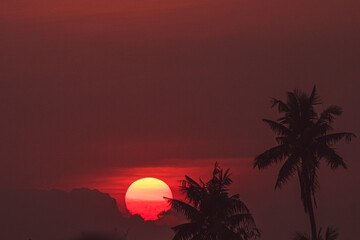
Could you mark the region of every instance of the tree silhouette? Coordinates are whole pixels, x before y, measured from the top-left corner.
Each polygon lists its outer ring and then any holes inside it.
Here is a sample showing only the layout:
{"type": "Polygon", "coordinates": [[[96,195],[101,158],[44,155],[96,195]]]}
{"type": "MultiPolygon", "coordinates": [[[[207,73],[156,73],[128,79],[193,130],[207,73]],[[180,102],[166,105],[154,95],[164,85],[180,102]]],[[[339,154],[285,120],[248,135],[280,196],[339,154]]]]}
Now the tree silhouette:
{"type": "Polygon", "coordinates": [[[309,216],[311,227],[312,239],[317,240],[317,233],[313,205],[314,202],[316,208],[315,194],[319,186],[318,182],[317,173],[319,167],[320,159],[325,159],[327,163],[333,170],[341,166],[346,169],[346,165],[341,156],[340,157],[333,146],[344,138],[348,143],[355,135],[349,132],[333,133],[328,133],[333,130],[332,125],[336,116],[340,116],[342,112],[341,108],[337,106],[331,106],[325,109],[321,114],[317,114],[314,107],[322,102],[316,92],[315,85],[310,96],[297,89],[287,93],[287,98],[286,102],[273,98],[272,101],[272,107],[276,106],[281,117],[275,121],[263,119],[277,135],[276,140],[278,145],[257,156],[254,162],[254,167],[261,169],[265,168],[275,163],[285,160],[281,168],[276,182],[275,189],[279,188],[297,174],[299,178],[301,193],[301,198],[305,211],[309,216]]]}
{"type": "MultiPolygon", "coordinates": [[[[322,229],[320,227],[317,237],[318,240],[337,240],[339,235],[338,231],[334,228],[330,226],[326,229],[325,235],[323,237],[322,233],[322,229]]],[[[303,233],[296,233],[293,239],[294,240],[309,240],[311,239],[307,234],[303,233]]]]}
{"type": "Polygon", "coordinates": [[[246,206],[239,198],[238,194],[230,196],[228,187],[232,182],[229,176],[229,169],[223,171],[216,162],[212,175],[212,177],[206,184],[201,178],[199,183],[186,175],[180,187],[181,192],[185,194],[186,202],[174,199],[168,199],[174,210],[182,213],[190,222],[178,225],[172,228],[175,233],[173,240],[243,240],[255,238],[259,235],[259,231],[256,227],[253,217],[246,206]]]}

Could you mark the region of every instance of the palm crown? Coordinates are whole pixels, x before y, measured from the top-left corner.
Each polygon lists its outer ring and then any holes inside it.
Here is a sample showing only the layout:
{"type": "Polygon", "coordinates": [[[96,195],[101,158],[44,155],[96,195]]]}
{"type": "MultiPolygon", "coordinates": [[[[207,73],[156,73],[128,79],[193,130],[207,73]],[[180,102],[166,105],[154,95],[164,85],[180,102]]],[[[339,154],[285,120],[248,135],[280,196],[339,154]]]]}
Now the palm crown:
{"type": "Polygon", "coordinates": [[[190,222],[173,227],[175,234],[173,240],[186,240],[190,239],[197,240],[236,240],[248,239],[259,236],[259,232],[255,225],[254,220],[247,207],[239,198],[239,194],[229,196],[228,188],[232,181],[229,176],[229,168],[225,171],[219,168],[218,164],[216,163],[211,179],[205,183],[200,178],[200,184],[186,175],[182,183],[180,189],[185,195],[187,202],[174,199],[168,199],[174,209],[184,214],[190,222]]]}

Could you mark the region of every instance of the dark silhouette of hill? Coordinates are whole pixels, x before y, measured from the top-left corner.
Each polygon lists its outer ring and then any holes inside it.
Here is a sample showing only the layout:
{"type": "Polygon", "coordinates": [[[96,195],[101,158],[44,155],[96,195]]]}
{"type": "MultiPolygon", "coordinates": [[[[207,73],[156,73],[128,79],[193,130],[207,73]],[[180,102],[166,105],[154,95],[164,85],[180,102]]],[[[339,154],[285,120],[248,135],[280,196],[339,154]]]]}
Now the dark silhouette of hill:
{"type": "Polygon", "coordinates": [[[134,216],[130,218],[125,218],[119,211],[115,199],[111,198],[108,194],[102,193],[97,190],[83,189],[75,189],[70,192],[58,190],[20,190],[4,191],[0,192],[0,225],[1,239],[14,240],[50,240],[63,240],[72,239],[91,233],[102,233],[112,235],[121,235],[125,232],[128,232],[127,240],[133,240],[142,239],[146,236],[147,239],[169,239],[172,235],[171,230],[164,226],[158,226],[152,222],[145,222],[140,216],[134,216]]]}

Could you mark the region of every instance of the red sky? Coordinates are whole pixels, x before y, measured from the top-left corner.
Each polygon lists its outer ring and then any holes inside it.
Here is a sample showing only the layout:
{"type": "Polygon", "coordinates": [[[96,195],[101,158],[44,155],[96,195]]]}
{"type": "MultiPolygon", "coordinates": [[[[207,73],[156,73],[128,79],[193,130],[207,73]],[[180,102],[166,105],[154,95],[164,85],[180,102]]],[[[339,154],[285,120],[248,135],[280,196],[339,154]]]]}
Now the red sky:
{"type": "MultiPolygon", "coordinates": [[[[353,131],[359,135],[360,46],[360,18],[358,1],[294,1],[278,0],[242,1],[234,0],[198,2],[191,1],[137,0],[70,1],[4,0],[0,4],[0,109],[1,113],[0,164],[0,188],[70,188],[78,186],[95,187],[105,190],[116,187],[114,193],[120,200],[124,189],[134,180],[149,171],[155,177],[164,178],[176,192],[175,180],[181,179],[185,173],[195,177],[209,174],[214,161],[218,160],[233,170],[235,181],[233,191],[241,194],[253,211],[263,231],[263,239],[284,239],[296,230],[307,230],[308,224],[300,203],[296,180],[282,191],[273,192],[276,168],[261,173],[251,168],[252,158],[274,144],[272,132],[260,121],[263,117],[276,118],[269,104],[269,97],[283,97],[285,92],[296,87],[310,91],[315,83],[326,105],[337,104],[343,107],[345,113],[337,122],[336,129],[353,131]]],[[[350,167],[348,171],[321,171],[318,215],[321,226],[332,225],[338,226],[344,240],[360,234],[359,229],[354,227],[360,223],[360,218],[353,213],[359,212],[360,194],[351,187],[359,181],[359,144],[357,139],[349,145],[340,145],[339,150],[350,167]]]]}

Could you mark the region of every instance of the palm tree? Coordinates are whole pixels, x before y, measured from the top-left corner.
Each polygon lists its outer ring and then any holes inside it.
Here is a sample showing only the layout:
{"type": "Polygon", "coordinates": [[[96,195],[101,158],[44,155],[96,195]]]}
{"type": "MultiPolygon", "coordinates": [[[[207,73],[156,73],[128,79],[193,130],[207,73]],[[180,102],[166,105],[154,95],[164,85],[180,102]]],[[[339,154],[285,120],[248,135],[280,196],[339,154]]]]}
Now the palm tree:
{"type": "MultiPolygon", "coordinates": [[[[337,240],[339,235],[338,231],[334,228],[330,226],[326,229],[325,235],[323,237],[322,235],[322,231],[321,227],[317,236],[317,239],[320,240],[337,240]]],[[[294,240],[309,240],[311,239],[307,234],[303,233],[296,233],[293,239],[294,240]]]]}
{"type": "Polygon", "coordinates": [[[174,199],[168,199],[173,208],[177,211],[182,213],[190,222],[178,225],[172,228],[175,233],[173,240],[244,240],[255,238],[259,236],[259,231],[256,227],[253,217],[246,206],[239,198],[238,194],[230,196],[228,187],[232,182],[229,176],[229,168],[224,172],[216,162],[211,179],[205,183],[200,178],[199,183],[186,175],[180,187],[181,192],[185,194],[185,198],[188,202],[174,199]]]}
{"type": "Polygon", "coordinates": [[[341,108],[337,106],[331,106],[327,108],[319,115],[315,110],[315,106],[322,103],[316,92],[315,85],[310,96],[297,89],[287,93],[287,98],[286,102],[273,98],[272,103],[273,107],[276,106],[281,117],[275,121],[263,119],[277,135],[276,140],[278,145],[257,156],[254,162],[254,166],[263,169],[273,164],[285,160],[280,170],[276,183],[275,188],[281,188],[283,184],[289,181],[293,176],[297,174],[299,178],[301,193],[301,198],[305,212],[309,215],[312,237],[313,240],[317,240],[317,233],[313,206],[313,202],[316,208],[315,194],[318,188],[318,183],[317,172],[319,167],[320,159],[325,159],[327,163],[333,170],[340,166],[346,169],[346,165],[341,156],[340,157],[333,146],[344,138],[348,143],[355,135],[349,132],[331,133],[335,116],[340,116],[342,112],[341,108]]]}

